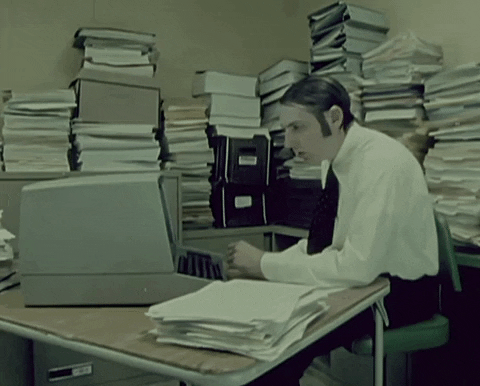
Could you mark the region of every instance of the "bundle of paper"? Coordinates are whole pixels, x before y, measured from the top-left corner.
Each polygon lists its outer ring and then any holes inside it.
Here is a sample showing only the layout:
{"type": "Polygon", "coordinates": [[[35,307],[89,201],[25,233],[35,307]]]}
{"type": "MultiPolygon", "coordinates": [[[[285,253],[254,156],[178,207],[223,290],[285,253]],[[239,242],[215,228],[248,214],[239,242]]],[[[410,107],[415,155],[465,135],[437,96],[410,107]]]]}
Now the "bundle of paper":
{"type": "Polygon", "coordinates": [[[215,281],[196,292],[159,304],[151,306],[146,315],[156,323],[157,327],[151,332],[157,335],[157,342],[230,351],[262,360],[271,361],[277,358],[290,345],[301,339],[309,323],[323,315],[328,309],[325,299],[329,291],[318,287],[250,280],[237,279],[225,282],[215,281]]]}

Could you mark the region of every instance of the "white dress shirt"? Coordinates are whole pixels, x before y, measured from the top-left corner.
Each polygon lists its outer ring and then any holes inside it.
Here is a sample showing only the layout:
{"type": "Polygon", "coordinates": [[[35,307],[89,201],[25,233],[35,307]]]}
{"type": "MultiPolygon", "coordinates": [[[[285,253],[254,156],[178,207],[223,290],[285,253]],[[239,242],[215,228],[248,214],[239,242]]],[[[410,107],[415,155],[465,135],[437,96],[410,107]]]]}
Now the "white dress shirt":
{"type": "Polygon", "coordinates": [[[339,181],[339,205],[334,231],[332,245],[317,254],[307,255],[307,240],[303,239],[283,252],[265,252],[261,260],[261,269],[267,279],[273,281],[310,284],[341,288],[368,284],[381,274],[386,273],[405,279],[415,280],[424,275],[436,275],[438,271],[438,254],[437,237],[432,204],[422,170],[418,162],[406,147],[397,141],[379,132],[362,127],[355,122],[350,128],[338,153],[331,165],[339,181]]]}

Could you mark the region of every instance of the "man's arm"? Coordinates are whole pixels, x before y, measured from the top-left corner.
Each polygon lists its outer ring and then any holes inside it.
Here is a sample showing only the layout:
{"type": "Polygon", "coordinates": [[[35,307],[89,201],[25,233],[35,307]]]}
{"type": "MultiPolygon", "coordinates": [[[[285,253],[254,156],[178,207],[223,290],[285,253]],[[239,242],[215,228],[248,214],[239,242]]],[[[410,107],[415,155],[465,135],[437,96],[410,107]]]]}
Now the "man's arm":
{"type": "MultiPolygon", "coordinates": [[[[433,250],[434,240],[425,241],[426,237],[432,234],[433,215],[431,203],[420,176],[412,181],[411,170],[397,170],[393,173],[386,173],[379,175],[367,186],[362,186],[362,191],[355,195],[357,199],[350,214],[348,223],[337,224],[335,232],[343,232],[345,236],[343,245],[329,246],[320,253],[311,255],[306,254],[306,241],[302,241],[294,247],[280,253],[265,253],[261,260],[261,270],[266,279],[274,281],[321,285],[327,287],[347,287],[368,284],[380,274],[388,271],[393,266],[397,268],[404,264],[414,265],[416,256],[422,257],[433,250]],[[391,257],[398,260],[392,266],[391,257]],[[405,255],[405,262],[400,261],[405,255]]],[[[415,269],[425,269],[420,265],[411,269],[412,275],[415,269]]],[[[401,267],[402,272],[409,272],[409,268],[401,267]]]]}

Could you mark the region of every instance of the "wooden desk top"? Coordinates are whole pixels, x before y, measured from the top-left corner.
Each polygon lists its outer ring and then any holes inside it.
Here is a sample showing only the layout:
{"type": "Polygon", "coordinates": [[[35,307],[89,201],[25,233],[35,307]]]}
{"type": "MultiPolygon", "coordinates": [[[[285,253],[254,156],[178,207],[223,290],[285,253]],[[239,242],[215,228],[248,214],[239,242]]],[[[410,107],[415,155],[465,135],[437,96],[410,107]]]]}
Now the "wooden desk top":
{"type": "MultiPolygon", "coordinates": [[[[0,329],[12,332],[27,338],[36,339],[49,343],[49,337],[60,338],[61,342],[67,343],[64,347],[75,349],[74,343],[82,343],[126,354],[132,357],[142,358],[160,364],[167,365],[204,374],[223,374],[247,368],[257,363],[255,359],[235,354],[205,349],[197,349],[157,343],[154,335],[148,333],[155,325],[145,314],[147,307],[106,307],[102,308],[82,307],[24,307],[22,294],[20,288],[0,294],[0,329]]],[[[330,306],[328,313],[308,328],[304,339],[310,337],[314,341],[318,339],[314,333],[321,337],[338,326],[335,322],[341,314],[355,313],[348,318],[361,311],[359,307],[366,308],[389,292],[389,283],[387,279],[379,278],[369,286],[349,289],[329,295],[327,302],[330,306]]],[[[301,350],[301,346],[293,352],[301,350]]]]}

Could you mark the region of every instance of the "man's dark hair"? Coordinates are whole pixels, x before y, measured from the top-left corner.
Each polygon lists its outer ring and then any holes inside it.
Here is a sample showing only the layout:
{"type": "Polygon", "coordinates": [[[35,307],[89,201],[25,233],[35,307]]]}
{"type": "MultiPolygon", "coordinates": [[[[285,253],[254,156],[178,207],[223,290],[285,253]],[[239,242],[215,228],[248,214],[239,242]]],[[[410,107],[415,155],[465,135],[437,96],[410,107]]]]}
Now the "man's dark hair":
{"type": "Polygon", "coordinates": [[[311,75],[293,84],[284,94],[280,100],[280,103],[285,105],[290,104],[296,104],[305,106],[310,113],[315,116],[320,124],[323,136],[327,136],[331,135],[331,130],[325,119],[323,113],[328,110],[334,105],[339,106],[343,112],[343,127],[346,132],[354,119],[354,117],[350,109],[350,97],[344,87],[336,80],[330,77],[323,77],[311,75]]]}

